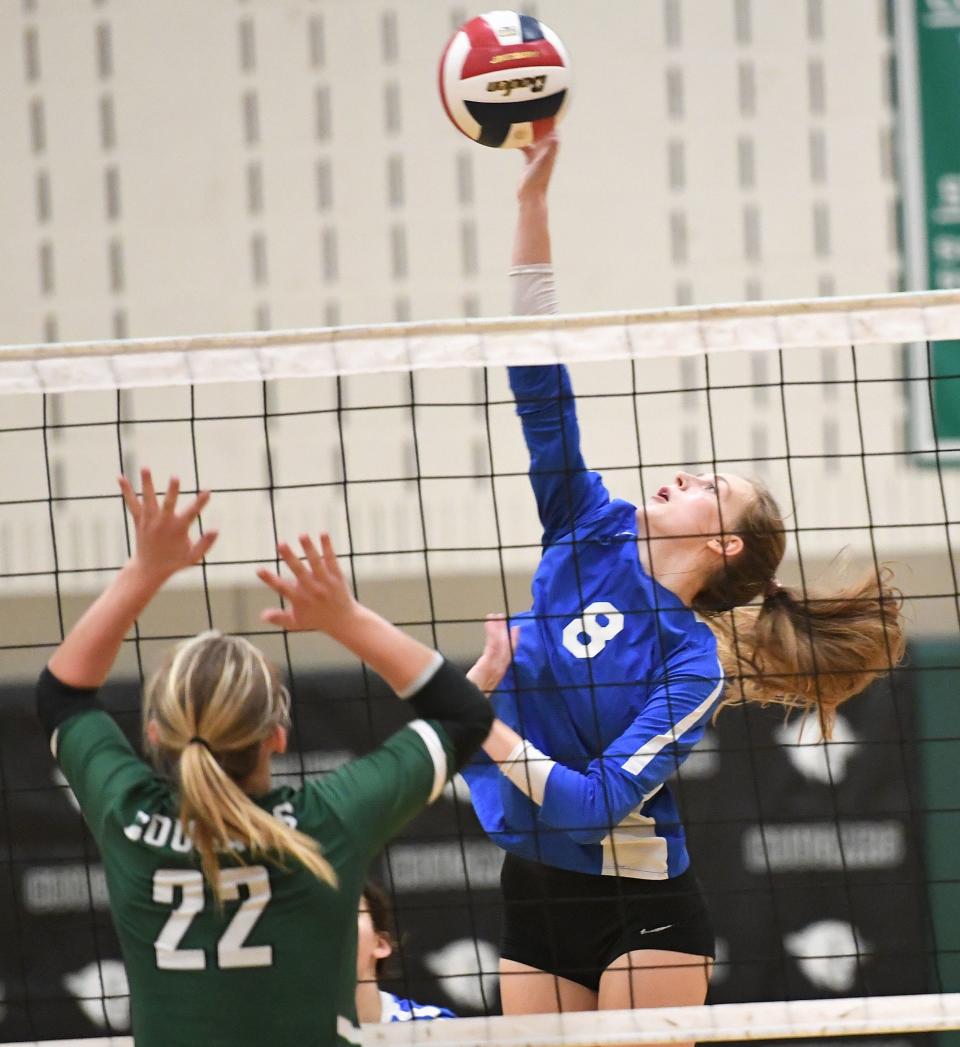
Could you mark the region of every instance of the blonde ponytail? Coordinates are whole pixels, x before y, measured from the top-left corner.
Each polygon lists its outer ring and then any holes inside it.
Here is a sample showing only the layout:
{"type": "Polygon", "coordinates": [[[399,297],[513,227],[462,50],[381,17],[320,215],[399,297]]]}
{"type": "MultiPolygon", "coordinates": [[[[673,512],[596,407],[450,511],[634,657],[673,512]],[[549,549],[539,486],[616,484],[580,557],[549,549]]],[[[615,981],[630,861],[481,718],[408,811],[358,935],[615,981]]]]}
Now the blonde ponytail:
{"type": "Polygon", "coordinates": [[[745,701],[786,706],[817,714],[824,737],[829,739],[839,705],[863,690],[871,681],[893,669],[904,656],[905,640],[901,612],[902,598],[887,567],[872,571],[853,584],[822,593],[785,588],[774,580],[786,548],[784,521],[774,498],[762,484],[753,480],[754,497],[727,533],[741,536],[742,550],[727,558],[693,601],[693,608],[703,614],[717,637],[720,659],[730,683],[723,704],[737,704],[745,701]]]}
{"type": "Polygon", "coordinates": [[[289,725],[289,698],[263,654],[246,640],[209,631],[180,644],[146,687],[144,706],[144,725],[154,724],[148,744],[158,762],[180,786],[180,822],[196,848],[205,877],[215,897],[220,900],[219,870],[222,855],[241,862],[240,848],[254,857],[282,864],[284,858],[293,858],[321,880],[335,887],[338,878],[315,840],[257,806],[242,787],[258,765],[262,743],[279,727],[289,725]]]}
{"type": "Polygon", "coordinates": [[[891,585],[892,575],[886,567],[878,573],[872,571],[853,584],[829,593],[804,593],[777,585],[759,606],[739,607],[708,620],[717,637],[721,662],[731,682],[723,704],[750,702],[779,705],[817,715],[823,737],[829,740],[840,704],[864,690],[872,681],[893,669],[904,656],[905,640],[901,615],[901,594],[891,585]]]}

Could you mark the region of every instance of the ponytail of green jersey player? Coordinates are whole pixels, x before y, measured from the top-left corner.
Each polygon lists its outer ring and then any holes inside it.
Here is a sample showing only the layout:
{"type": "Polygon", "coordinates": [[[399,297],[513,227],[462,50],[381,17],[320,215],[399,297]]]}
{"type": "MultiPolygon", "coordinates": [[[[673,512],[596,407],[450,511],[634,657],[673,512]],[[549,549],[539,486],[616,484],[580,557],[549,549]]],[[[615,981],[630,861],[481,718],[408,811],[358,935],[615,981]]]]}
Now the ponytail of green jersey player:
{"type": "Polygon", "coordinates": [[[245,788],[264,793],[269,789],[269,756],[286,751],[290,697],[271,663],[246,639],[210,631],[179,643],[147,685],[144,696],[144,745],[156,766],[177,782],[181,805],[180,822],[187,827],[211,890],[220,900],[219,855],[230,848],[232,841],[242,841],[252,854],[292,857],[326,883],[337,886],[337,875],[321,853],[317,842],[256,805],[245,788]]]}
{"type": "MultiPolygon", "coordinates": [[[[473,683],[440,656],[355,600],[326,533],[318,544],[301,534],[299,556],[285,541],[277,545],[286,573],[261,570],[257,575],[283,602],[263,612],[262,620],[284,629],[323,632],[367,664],[411,707],[416,718],[371,752],[301,786],[271,784],[271,758],[286,749],[290,700],[273,667],[249,641],[211,631],[186,640],[173,650],[145,688],[144,735],[149,764],[139,757],[96,697],[136,619],[171,576],[201,561],[217,539],[215,530],[193,538],[190,530],[210,497],[202,492],[181,508],[177,480],[159,497],[145,469],[140,497],[125,478],[119,484],[136,533],[135,552],[57,648],[37,683],[38,714],[100,851],[115,925],[130,985],[133,1034],[138,1047],[247,1047],[361,1043],[355,998],[358,907],[369,863],[394,834],[438,795],[487,735],[493,717],[488,703],[473,683]]],[[[486,684],[499,682],[511,657],[505,622],[487,625],[487,644],[472,673],[486,684]]]]}

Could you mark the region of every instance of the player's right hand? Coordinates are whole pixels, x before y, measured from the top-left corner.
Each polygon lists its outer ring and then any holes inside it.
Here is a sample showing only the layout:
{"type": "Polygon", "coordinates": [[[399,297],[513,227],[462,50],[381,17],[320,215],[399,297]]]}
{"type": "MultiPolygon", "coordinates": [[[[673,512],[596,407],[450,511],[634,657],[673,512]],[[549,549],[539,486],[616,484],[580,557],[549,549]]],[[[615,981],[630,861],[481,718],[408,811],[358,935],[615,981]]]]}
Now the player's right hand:
{"type": "Polygon", "coordinates": [[[521,203],[528,200],[544,198],[548,190],[559,146],[559,140],[555,132],[551,132],[537,143],[523,149],[526,162],[518,188],[518,199],[521,203]]]}

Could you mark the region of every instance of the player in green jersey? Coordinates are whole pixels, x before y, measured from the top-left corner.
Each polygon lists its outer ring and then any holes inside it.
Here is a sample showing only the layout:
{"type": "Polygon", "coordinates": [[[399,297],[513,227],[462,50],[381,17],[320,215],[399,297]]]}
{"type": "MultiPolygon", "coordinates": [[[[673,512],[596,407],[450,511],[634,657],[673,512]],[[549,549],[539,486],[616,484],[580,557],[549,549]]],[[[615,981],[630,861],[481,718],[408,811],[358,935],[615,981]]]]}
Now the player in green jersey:
{"type": "MultiPolygon", "coordinates": [[[[146,687],[143,736],[153,767],[141,760],[95,698],[129,629],[169,576],[201,560],[217,537],[210,531],[195,542],[189,530],[210,496],[203,492],[179,512],[176,479],[159,499],[145,469],[140,499],[123,478],[120,487],[136,529],[136,552],[55,651],[38,683],[38,709],[53,749],[99,846],[131,989],[134,1037],[138,1047],[303,1046],[359,1043],[354,1000],[358,903],[370,860],[398,830],[430,801],[487,735],[492,713],[478,689],[439,655],[389,624],[353,599],[326,534],[319,549],[302,535],[303,562],[285,542],[277,547],[291,575],[258,572],[263,582],[285,598],[285,607],[264,611],[264,620],[285,628],[323,631],[370,665],[420,716],[371,753],[299,788],[270,785],[270,758],[287,743],[288,698],[272,667],[248,641],[210,631],[179,644],[146,687]]],[[[475,677],[487,687],[502,674],[510,655],[505,625],[492,622],[475,677]]]]}

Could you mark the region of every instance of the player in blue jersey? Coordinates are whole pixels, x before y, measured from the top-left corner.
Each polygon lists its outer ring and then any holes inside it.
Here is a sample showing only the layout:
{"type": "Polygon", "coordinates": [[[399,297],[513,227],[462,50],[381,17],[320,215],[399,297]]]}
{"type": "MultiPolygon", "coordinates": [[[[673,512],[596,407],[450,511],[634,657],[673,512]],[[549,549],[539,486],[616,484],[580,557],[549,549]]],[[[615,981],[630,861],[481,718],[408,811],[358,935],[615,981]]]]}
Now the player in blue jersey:
{"type": "MultiPolygon", "coordinates": [[[[775,579],[786,546],[782,515],[763,485],[733,474],[679,474],[638,507],[610,495],[600,477],[583,464],[571,382],[564,366],[511,367],[509,375],[530,456],[530,476],[543,528],[542,557],[532,583],[533,610],[514,619],[514,664],[493,698],[497,719],[480,755],[465,770],[477,815],[492,839],[507,851],[502,872],[504,923],[501,950],[501,995],[506,1014],[703,1003],[714,949],[711,923],[689,860],[676,805],[666,782],[699,739],[721,702],[777,702],[815,712],[828,735],[837,706],[898,661],[903,649],[898,594],[876,573],[829,597],[807,600],[775,579]]],[[[519,192],[519,213],[511,277],[517,313],[555,312],[546,195],[558,147],[551,137],[530,150],[519,192]]],[[[497,684],[494,675],[476,681],[488,692],[497,684]]]]}
{"type": "MultiPolygon", "coordinates": [[[[264,620],[285,628],[323,631],[379,673],[419,716],[368,755],[297,787],[271,785],[270,758],[286,748],[290,700],[273,667],[249,641],[211,631],[181,642],[152,677],[144,694],[144,741],[153,766],[142,760],[95,697],[136,619],[172,574],[201,560],[217,536],[211,531],[194,542],[189,530],[209,497],[204,493],[179,510],[176,480],[159,499],[145,470],[142,498],[122,479],[122,491],[136,530],[136,552],[56,649],[38,683],[38,710],[54,752],[98,845],[131,989],[133,1032],[138,1047],[255,1047],[359,1044],[355,990],[358,903],[370,861],[391,836],[432,800],[485,736],[493,719],[487,700],[440,656],[353,599],[326,534],[318,547],[301,535],[302,561],[285,542],[277,547],[290,573],[257,572],[265,584],[285,598],[285,606],[264,611],[264,620]]],[[[486,651],[478,664],[494,677],[486,651]]]]}
{"type": "Polygon", "coordinates": [[[385,967],[396,946],[391,930],[390,903],[384,891],[368,879],[363,891],[358,917],[357,978],[356,1002],[358,1018],[363,1023],[392,1023],[419,1020],[447,1019],[457,1017],[450,1009],[435,1005],[418,1003],[406,997],[381,989],[379,979],[384,976],[385,967]]]}

